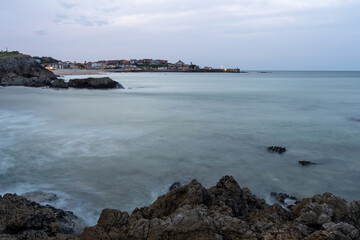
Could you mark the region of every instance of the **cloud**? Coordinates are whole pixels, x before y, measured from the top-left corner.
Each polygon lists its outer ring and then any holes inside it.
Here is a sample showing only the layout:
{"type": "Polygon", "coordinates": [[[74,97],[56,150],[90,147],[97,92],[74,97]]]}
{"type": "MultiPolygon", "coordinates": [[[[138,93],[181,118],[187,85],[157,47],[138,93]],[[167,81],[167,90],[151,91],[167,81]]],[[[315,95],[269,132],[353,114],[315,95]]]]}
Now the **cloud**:
{"type": "Polygon", "coordinates": [[[75,24],[79,24],[79,25],[91,27],[92,26],[99,26],[106,25],[109,23],[105,20],[100,20],[93,18],[95,17],[84,16],[80,16],[76,18],[73,23],[75,24]]]}
{"type": "Polygon", "coordinates": [[[64,14],[57,14],[54,19],[53,22],[57,23],[61,23],[65,20],[69,18],[69,16],[64,14]]]}
{"type": "Polygon", "coordinates": [[[42,30],[35,30],[34,33],[39,36],[44,36],[48,34],[48,31],[44,29],[40,29],[42,30]]]}
{"type": "Polygon", "coordinates": [[[61,0],[60,5],[66,9],[71,9],[75,7],[76,6],[78,5],[74,3],[71,3],[62,1],[61,0]]]}

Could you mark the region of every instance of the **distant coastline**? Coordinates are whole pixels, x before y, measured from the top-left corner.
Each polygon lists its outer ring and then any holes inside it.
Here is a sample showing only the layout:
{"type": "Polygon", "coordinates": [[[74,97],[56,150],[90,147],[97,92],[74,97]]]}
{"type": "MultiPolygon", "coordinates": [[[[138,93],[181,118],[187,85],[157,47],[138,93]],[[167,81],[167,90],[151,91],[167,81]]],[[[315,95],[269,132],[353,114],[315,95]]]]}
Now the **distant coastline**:
{"type": "Polygon", "coordinates": [[[173,70],[175,71],[169,70],[131,70],[111,69],[58,69],[54,70],[49,70],[51,71],[56,75],[62,76],[81,75],[98,75],[105,74],[111,72],[148,72],[157,73],[155,72],[164,73],[170,72],[173,73],[247,73],[249,72],[241,71],[236,71],[236,68],[233,72],[233,69],[225,71],[222,69],[214,69],[210,71],[208,69],[207,71],[203,70],[193,70],[181,71],[173,70]]]}

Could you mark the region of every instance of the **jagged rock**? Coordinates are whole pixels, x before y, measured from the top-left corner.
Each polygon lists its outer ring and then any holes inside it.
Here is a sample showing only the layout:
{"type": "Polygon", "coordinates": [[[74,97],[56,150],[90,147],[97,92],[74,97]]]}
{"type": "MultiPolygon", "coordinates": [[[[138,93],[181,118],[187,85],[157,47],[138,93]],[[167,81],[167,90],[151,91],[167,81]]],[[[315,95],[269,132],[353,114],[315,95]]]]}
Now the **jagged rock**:
{"type": "Polygon", "coordinates": [[[285,151],[286,153],[286,149],[285,147],[273,146],[269,146],[271,147],[267,147],[267,150],[270,152],[276,152],[280,154],[284,153],[285,151]]]}
{"type": "MultiPolygon", "coordinates": [[[[301,239],[359,239],[360,215],[360,201],[355,201],[348,204],[345,200],[327,193],[302,200],[293,207],[291,211],[285,209],[278,204],[268,205],[264,201],[251,194],[249,189],[240,187],[232,177],[226,175],[213,187],[206,189],[198,182],[194,180],[187,185],[177,188],[158,198],[152,205],[139,209],[135,209],[131,215],[119,210],[109,209],[103,210],[97,225],[85,228],[81,236],[83,240],[96,239],[185,239],[301,239]]],[[[286,198],[295,199],[287,194],[277,194],[279,201],[286,202],[286,198]]]]}
{"type": "Polygon", "coordinates": [[[31,56],[20,54],[15,56],[9,57],[0,58],[0,84],[4,86],[25,86],[36,87],[51,86],[50,81],[56,79],[56,76],[50,71],[44,68],[31,57],[31,56]]]}
{"type": "Polygon", "coordinates": [[[299,161],[299,165],[300,164],[303,166],[312,165],[316,165],[316,163],[309,161],[299,161]]]}
{"type": "Polygon", "coordinates": [[[74,234],[81,229],[80,221],[77,218],[72,212],[60,210],[47,205],[48,206],[42,206],[37,203],[29,201],[24,197],[18,196],[15,194],[5,194],[2,198],[0,195],[0,239],[48,239],[52,237],[59,239],[75,239],[74,234]]]}
{"type": "Polygon", "coordinates": [[[181,183],[177,181],[175,182],[169,187],[169,191],[173,190],[174,189],[181,187],[181,183]]]}
{"type": "MultiPolygon", "coordinates": [[[[278,204],[269,205],[251,193],[249,189],[240,187],[232,177],[226,175],[213,187],[206,189],[197,181],[193,180],[188,184],[177,188],[160,197],[150,206],[135,209],[131,214],[116,209],[103,209],[97,225],[85,228],[80,237],[84,240],[107,239],[111,240],[144,239],[220,239],[224,240],[237,239],[273,239],[300,240],[337,239],[358,240],[360,236],[360,201],[348,202],[341,198],[328,193],[304,199],[295,204],[289,211],[278,204]]],[[[22,197],[9,194],[0,199],[0,239],[76,239],[77,235],[68,235],[74,233],[72,217],[66,218],[67,212],[47,206],[41,206],[22,197]]],[[[286,199],[296,199],[286,194],[273,194],[279,201],[286,203],[286,199]]]]}
{"type": "Polygon", "coordinates": [[[77,88],[87,88],[102,89],[119,88],[123,89],[124,87],[119,83],[115,81],[108,77],[104,77],[100,78],[96,78],[76,79],[72,79],[68,82],[68,86],[70,87],[77,88]]]}

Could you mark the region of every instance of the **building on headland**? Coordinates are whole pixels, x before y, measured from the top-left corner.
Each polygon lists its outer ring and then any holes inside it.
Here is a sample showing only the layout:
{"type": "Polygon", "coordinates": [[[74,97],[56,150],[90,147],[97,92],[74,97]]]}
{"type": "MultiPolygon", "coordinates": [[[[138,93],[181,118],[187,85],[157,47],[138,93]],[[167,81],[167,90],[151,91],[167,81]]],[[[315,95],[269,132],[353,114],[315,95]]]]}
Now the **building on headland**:
{"type": "Polygon", "coordinates": [[[179,68],[184,67],[185,67],[185,63],[183,61],[179,60],[179,61],[175,63],[175,66],[179,68]]]}
{"type": "Polygon", "coordinates": [[[60,62],[56,63],[46,63],[40,64],[44,67],[49,70],[51,70],[66,69],[71,68],[69,64],[63,62],[60,62]]]}

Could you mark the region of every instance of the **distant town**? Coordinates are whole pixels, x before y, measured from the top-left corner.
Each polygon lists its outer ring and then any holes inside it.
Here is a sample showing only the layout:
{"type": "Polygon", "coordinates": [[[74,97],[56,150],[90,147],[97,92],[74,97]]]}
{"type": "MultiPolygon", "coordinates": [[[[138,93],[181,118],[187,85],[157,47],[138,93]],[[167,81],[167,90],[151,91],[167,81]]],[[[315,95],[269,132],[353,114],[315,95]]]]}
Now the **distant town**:
{"type": "Polygon", "coordinates": [[[197,65],[192,63],[187,64],[180,60],[175,63],[171,63],[167,60],[157,59],[141,59],[119,60],[103,60],[95,62],[89,62],[79,63],[67,61],[61,61],[54,59],[50,57],[34,57],[36,61],[46,68],[50,70],[67,69],[100,69],[112,71],[117,72],[219,72],[240,73],[240,69],[236,68],[236,69],[219,68],[205,67],[201,68],[197,65]]]}

